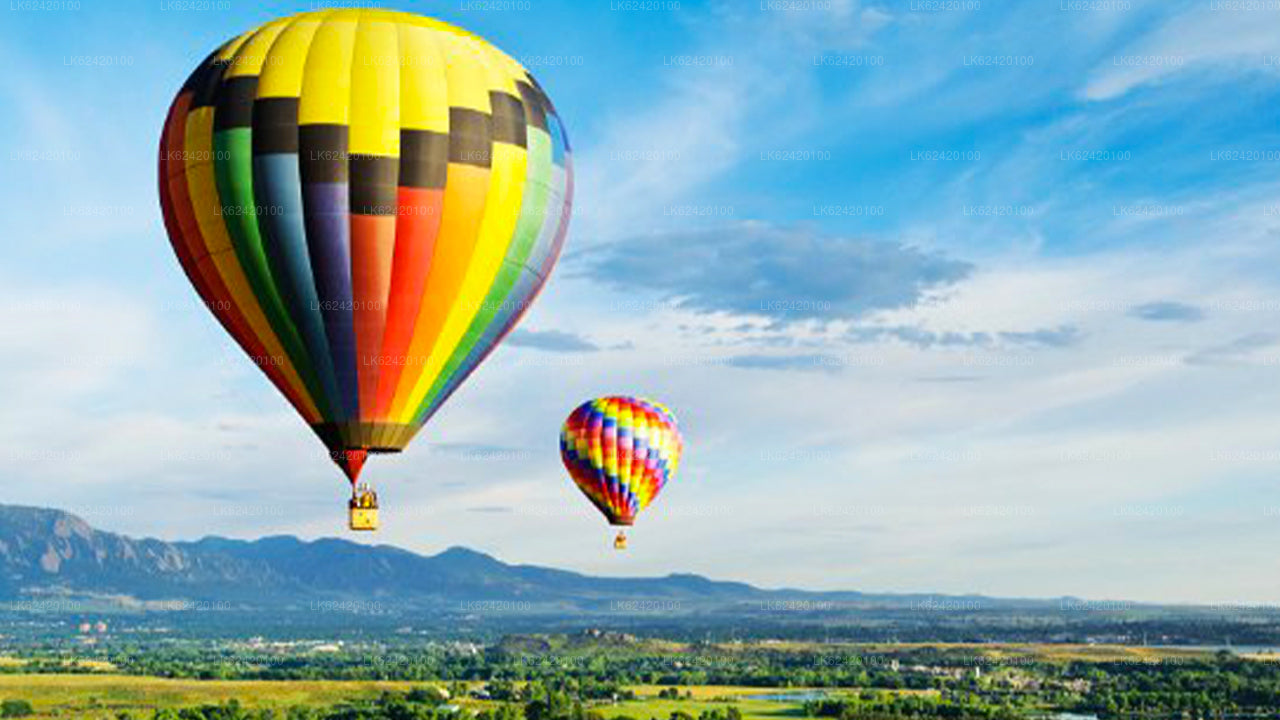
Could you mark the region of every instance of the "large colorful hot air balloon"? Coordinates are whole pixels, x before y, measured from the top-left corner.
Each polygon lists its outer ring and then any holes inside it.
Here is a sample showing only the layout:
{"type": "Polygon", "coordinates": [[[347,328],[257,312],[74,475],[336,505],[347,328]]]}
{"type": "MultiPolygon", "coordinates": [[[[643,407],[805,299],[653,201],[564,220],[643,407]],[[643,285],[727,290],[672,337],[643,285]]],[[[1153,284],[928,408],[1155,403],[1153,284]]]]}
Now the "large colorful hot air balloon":
{"type": "MultiPolygon", "coordinates": [[[[316,432],[353,484],[368,453],[400,451],[517,322],[542,287],[561,250],[571,210],[572,180],[569,146],[559,117],[540,86],[520,64],[478,37],[445,23],[407,13],[362,8],[306,12],[272,22],[232,39],[209,56],[186,81],[169,111],[160,146],[160,197],[168,233],[181,265],[207,307],[316,432]]],[[[352,497],[352,525],[377,503],[369,494],[352,497]]]]}
{"type": "MultiPolygon", "coordinates": [[[[611,396],[588,401],[573,411],[563,425],[560,441],[562,459],[574,482],[612,525],[625,527],[633,524],[638,513],[648,506],[677,471],[683,444],[674,415],[661,403],[631,397],[611,396]]],[[[621,529],[615,539],[615,547],[622,550],[626,545],[626,535],[621,529]]]]}

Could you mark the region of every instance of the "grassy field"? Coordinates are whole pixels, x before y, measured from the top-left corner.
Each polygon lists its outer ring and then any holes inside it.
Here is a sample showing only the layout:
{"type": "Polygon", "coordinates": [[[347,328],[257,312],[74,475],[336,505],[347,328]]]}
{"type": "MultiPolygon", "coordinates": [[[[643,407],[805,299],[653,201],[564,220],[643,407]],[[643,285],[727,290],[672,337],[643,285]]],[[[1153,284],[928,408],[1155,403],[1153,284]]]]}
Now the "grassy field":
{"type": "MultiPolygon", "coordinates": [[[[351,699],[375,697],[384,690],[405,691],[425,683],[342,681],[200,681],[117,675],[0,674],[0,699],[22,699],[31,702],[40,718],[114,718],[120,711],[146,712],[155,707],[177,707],[220,703],[234,698],[246,707],[285,707],[298,704],[327,705],[351,699]]],[[[673,710],[681,709],[695,715],[708,708],[725,706],[724,698],[740,698],[745,695],[795,691],[760,688],[697,686],[682,688],[693,693],[694,700],[666,700],[657,698],[658,687],[641,686],[634,688],[641,699],[598,708],[608,717],[623,716],[637,720],[668,717],[673,710]]],[[[763,719],[799,715],[799,703],[736,699],[732,702],[749,718],[763,719]]],[[[484,705],[479,701],[466,701],[471,706],[484,705]]]]}
{"type": "MultiPolygon", "coordinates": [[[[756,699],[761,696],[774,695],[788,696],[805,693],[810,688],[769,688],[734,686],[680,686],[680,694],[689,693],[693,698],[685,700],[658,699],[657,694],[663,687],[643,685],[631,687],[641,699],[598,708],[607,719],[622,716],[635,720],[666,719],[677,709],[697,717],[703,710],[736,706],[747,720],[769,720],[779,718],[804,718],[801,700],[784,700],[756,699]]],[[[897,694],[936,694],[934,690],[896,690],[897,694]]],[[[841,688],[825,688],[823,692],[841,693],[841,688]]],[[[856,688],[846,688],[842,690],[853,692],[856,688]]]]}
{"type": "MultiPolygon", "coordinates": [[[[718,647],[724,650],[758,650],[763,647],[779,651],[807,652],[827,652],[840,650],[862,654],[881,654],[887,657],[919,649],[964,650],[974,652],[994,660],[1018,658],[1050,662],[1069,662],[1073,661],[1094,662],[1138,661],[1155,662],[1207,657],[1214,653],[1205,649],[1111,645],[1013,643],[851,643],[771,642],[766,644],[742,645],[725,644],[718,647]]],[[[1270,659],[1275,656],[1260,656],[1270,659]]]]}
{"type": "MultiPolygon", "coordinates": [[[[40,718],[114,718],[118,712],[127,711],[148,716],[152,708],[215,704],[235,699],[247,707],[286,707],[299,704],[329,705],[352,699],[374,697],[384,690],[405,691],[427,683],[355,681],[215,681],[181,680],[121,675],[47,674],[0,674],[0,699],[22,699],[31,702],[40,718]]],[[[804,692],[804,688],[771,688],[728,686],[681,686],[681,693],[691,693],[691,700],[658,699],[659,686],[634,686],[638,700],[595,706],[607,718],[625,717],[634,720],[666,719],[677,709],[696,716],[704,710],[735,705],[748,720],[765,720],[802,717],[801,702],[756,699],[750,696],[804,692]]],[[[483,706],[485,701],[465,700],[464,705],[475,708],[483,706]]]]}
{"type": "MultiPolygon", "coordinates": [[[[691,694],[694,700],[703,701],[728,697],[734,697],[785,692],[799,692],[803,690],[791,689],[775,689],[745,686],[732,686],[706,685],[704,686],[680,686],[679,690],[682,695],[687,692],[691,694]]],[[[656,697],[659,692],[670,687],[657,685],[636,685],[629,688],[639,696],[647,698],[656,697]]]]}
{"type": "Polygon", "coordinates": [[[1186,649],[1104,645],[1009,645],[984,653],[994,659],[1021,657],[1056,662],[1082,661],[1087,662],[1160,662],[1203,658],[1213,654],[1209,651],[1198,649],[1186,649]]]}
{"type": "MultiPolygon", "coordinates": [[[[247,707],[286,707],[292,705],[331,705],[347,700],[375,697],[384,690],[406,691],[426,683],[358,681],[213,681],[179,680],[106,674],[0,674],[0,699],[22,699],[31,702],[40,718],[114,718],[118,712],[129,711],[146,716],[152,708],[217,704],[234,698],[247,707]]],[[[657,698],[661,686],[633,686],[637,700],[595,707],[607,718],[623,717],[632,720],[665,719],[678,709],[695,716],[704,710],[735,705],[748,720],[771,720],[802,717],[801,701],[760,699],[755,696],[804,692],[803,688],[769,688],[730,686],[681,686],[679,692],[691,694],[690,700],[673,700],[657,698]]],[[[890,656],[913,648],[966,649],[984,654],[993,660],[1021,658],[1053,662],[1081,661],[1104,662],[1117,661],[1148,662],[1206,656],[1208,651],[1099,645],[973,644],[862,644],[843,647],[860,653],[890,656]]],[[[785,644],[777,649],[798,651],[820,648],[803,643],[785,644]]],[[[462,702],[469,707],[481,707],[485,702],[467,699],[462,702]]],[[[15,664],[6,658],[0,657],[0,665],[15,664]]],[[[833,650],[834,646],[826,645],[820,649],[833,650]]]]}
{"type": "Polygon", "coordinates": [[[148,711],[156,707],[175,707],[224,702],[233,698],[250,707],[272,706],[281,707],[297,704],[330,704],[357,697],[372,697],[387,689],[405,690],[423,684],[404,682],[283,681],[199,681],[116,675],[0,674],[0,699],[23,699],[32,703],[40,717],[113,718],[118,711],[148,711]]]}
{"type": "MultiPolygon", "coordinates": [[[[648,720],[652,718],[664,720],[677,710],[696,716],[704,710],[715,708],[724,708],[731,704],[737,707],[743,714],[744,718],[764,720],[785,717],[803,717],[799,703],[778,702],[737,698],[730,703],[709,700],[671,700],[652,698],[645,699],[596,708],[607,718],[626,717],[635,720],[648,720]]],[[[760,693],[760,688],[754,688],[753,692],[760,693]]],[[[714,691],[718,688],[701,688],[714,691]]]]}

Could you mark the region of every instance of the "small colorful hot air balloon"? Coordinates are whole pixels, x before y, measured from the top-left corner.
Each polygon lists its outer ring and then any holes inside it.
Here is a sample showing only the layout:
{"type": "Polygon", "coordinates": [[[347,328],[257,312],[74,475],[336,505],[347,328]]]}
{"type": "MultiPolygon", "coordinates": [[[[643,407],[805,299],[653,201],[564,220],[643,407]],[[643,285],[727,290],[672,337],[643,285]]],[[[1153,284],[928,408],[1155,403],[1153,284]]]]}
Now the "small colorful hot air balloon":
{"type": "Polygon", "coordinates": [[[165,225],[181,266],[207,307],[313,429],[352,483],[351,529],[376,527],[377,494],[356,482],[368,453],[399,452],[517,323],[547,279],[563,244],[570,214],[573,184],[568,139],[550,100],[522,65],[478,37],[448,24],[409,13],[367,9],[311,11],[277,20],[230,40],[210,55],[186,81],[169,111],[160,145],[159,186],[165,225]]]}
{"type": "MultiPolygon", "coordinates": [[[[611,525],[623,527],[633,525],[637,514],[648,506],[677,471],[683,444],[674,416],[668,408],[660,403],[632,397],[610,396],[588,401],[573,411],[565,421],[560,438],[562,460],[576,485],[606,518],[611,525]]],[[[624,549],[626,545],[625,531],[619,530],[614,542],[616,549],[624,549]]]]}

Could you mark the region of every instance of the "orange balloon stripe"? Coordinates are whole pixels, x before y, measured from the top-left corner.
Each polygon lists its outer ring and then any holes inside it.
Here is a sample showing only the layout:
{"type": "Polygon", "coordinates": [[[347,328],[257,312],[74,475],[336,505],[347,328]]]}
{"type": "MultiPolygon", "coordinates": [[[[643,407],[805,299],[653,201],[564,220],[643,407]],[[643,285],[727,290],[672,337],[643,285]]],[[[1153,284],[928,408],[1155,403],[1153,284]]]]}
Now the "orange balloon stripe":
{"type": "MultiPolygon", "coordinates": [[[[398,191],[399,216],[396,220],[396,233],[387,322],[380,361],[384,364],[379,379],[376,397],[376,416],[387,417],[407,360],[406,356],[412,339],[427,280],[425,269],[429,268],[440,226],[444,192],[440,189],[400,187],[398,191]]],[[[380,443],[386,442],[384,430],[374,441],[380,443]]]]}
{"type": "MultiPolygon", "coordinates": [[[[490,169],[450,162],[443,196],[442,219],[425,285],[425,289],[406,362],[420,369],[426,365],[430,352],[441,352],[434,345],[464,278],[476,245],[475,241],[484,213],[489,186],[490,169]]],[[[419,373],[406,373],[401,375],[390,412],[393,417],[402,414],[419,373]]]]}
{"type": "Polygon", "coordinates": [[[360,418],[368,423],[377,420],[376,398],[380,371],[383,367],[380,357],[387,318],[387,306],[391,283],[391,271],[396,232],[396,217],[352,214],[351,219],[351,261],[354,305],[353,309],[357,351],[357,372],[360,397],[360,418]]]}

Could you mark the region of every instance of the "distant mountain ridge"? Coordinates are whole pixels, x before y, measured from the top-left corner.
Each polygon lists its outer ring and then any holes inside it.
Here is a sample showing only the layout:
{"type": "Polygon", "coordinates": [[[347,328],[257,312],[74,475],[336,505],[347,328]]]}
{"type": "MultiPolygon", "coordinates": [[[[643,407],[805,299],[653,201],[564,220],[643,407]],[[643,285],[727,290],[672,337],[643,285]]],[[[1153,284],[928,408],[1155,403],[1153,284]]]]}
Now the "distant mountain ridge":
{"type": "Polygon", "coordinates": [[[141,602],[176,600],[221,602],[245,608],[274,609],[323,600],[377,601],[380,607],[466,607],[467,601],[511,601],[515,611],[588,613],[642,611],[672,600],[686,613],[725,612],[736,615],[782,611],[820,616],[866,609],[894,617],[958,608],[966,612],[1054,610],[1062,606],[1062,600],[1017,600],[933,594],[875,594],[761,589],[745,583],[713,580],[689,573],[647,578],[604,578],[539,566],[507,564],[485,554],[457,546],[430,557],[388,545],[369,546],[331,537],[307,542],[292,536],[272,536],[249,541],[210,536],[197,541],[170,542],[154,539],[138,539],[95,529],[76,515],[53,509],[0,504],[0,599],[43,597],[106,597],[141,602]]]}
{"type": "Polygon", "coordinates": [[[539,603],[573,603],[643,598],[718,601],[741,601],[775,596],[789,591],[765,591],[743,583],[714,581],[695,575],[671,575],[659,578],[599,578],[551,568],[509,565],[485,554],[459,547],[428,557],[388,545],[369,546],[331,537],[307,542],[292,536],[273,536],[251,541],[212,537],[183,543],[143,539],[97,530],[76,515],[52,509],[0,504],[0,596],[11,598],[42,594],[86,594],[127,596],[143,600],[183,599],[232,601],[251,604],[312,599],[355,597],[424,602],[455,602],[461,600],[520,600],[539,603]]]}
{"type": "Polygon", "coordinates": [[[292,637],[397,637],[407,632],[449,639],[604,628],[667,637],[849,638],[877,642],[1139,642],[1149,637],[1162,644],[1216,644],[1227,638],[1236,643],[1275,646],[1280,608],[1242,608],[1228,612],[1218,606],[1170,606],[1074,599],[1001,599],[976,595],[896,594],[765,589],[688,574],[643,578],[609,578],[532,565],[512,565],[459,546],[429,557],[388,545],[370,546],[331,537],[307,542],[288,535],[242,540],[213,537],[187,542],[138,539],[98,530],[74,515],[54,509],[0,505],[0,627],[6,636],[43,642],[51,632],[75,635],[76,628],[105,626],[136,632],[221,637],[265,634],[292,637]]]}

